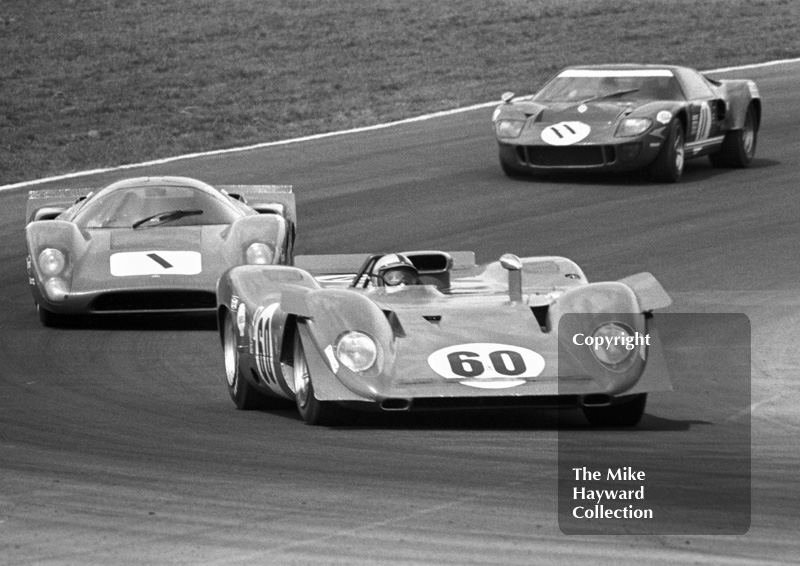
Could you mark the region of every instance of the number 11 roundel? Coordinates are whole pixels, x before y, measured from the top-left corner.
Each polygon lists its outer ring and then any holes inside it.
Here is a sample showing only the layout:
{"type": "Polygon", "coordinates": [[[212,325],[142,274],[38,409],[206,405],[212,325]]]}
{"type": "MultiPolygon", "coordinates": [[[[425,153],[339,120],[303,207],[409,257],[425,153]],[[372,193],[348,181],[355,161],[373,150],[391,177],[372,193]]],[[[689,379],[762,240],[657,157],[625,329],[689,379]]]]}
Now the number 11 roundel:
{"type": "Polygon", "coordinates": [[[545,360],[540,354],[522,347],[502,344],[486,343],[472,343],[452,346],[438,350],[429,356],[428,364],[436,373],[448,379],[469,380],[474,383],[470,380],[518,380],[535,377],[541,374],[545,366],[545,360]]]}

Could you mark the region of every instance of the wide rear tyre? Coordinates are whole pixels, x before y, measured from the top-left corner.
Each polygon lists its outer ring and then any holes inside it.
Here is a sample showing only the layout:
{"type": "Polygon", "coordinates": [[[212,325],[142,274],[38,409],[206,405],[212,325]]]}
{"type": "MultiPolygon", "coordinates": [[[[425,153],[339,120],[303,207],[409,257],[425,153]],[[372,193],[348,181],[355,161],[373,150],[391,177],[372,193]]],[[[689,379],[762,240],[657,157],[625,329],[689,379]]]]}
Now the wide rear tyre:
{"type": "Polygon", "coordinates": [[[295,335],[293,354],[293,372],[296,402],[299,413],[307,424],[317,426],[331,426],[341,422],[343,409],[332,402],[318,400],[314,394],[313,382],[310,373],[301,338],[298,331],[295,335]]]}
{"type": "Polygon", "coordinates": [[[649,172],[654,181],[667,183],[675,183],[679,181],[683,175],[685,160],[685,138],[682,122],[675,117],[669,127],[669,133],[659,153],[654,161],[649,168],[649,172]]]}
{"type": "Polygon", "coordinates": [[[744,127],[740,130],[729,131],[726,135],[719,151],[708,156],[714,167],[728,168],[745,168],[750,165],[754,157],[756,149],[758,128],[756,112],[752,104],[748,108],[745,118],[744,127]]]}
{"type": "Polygon", "coordinates": [[[634,395],[632,400],[614,405],[603,407],[583,407],[583,411],[584,415],[590,424],[599,427],[632,427],[637,425],[640,421],[644,413],[647,399],[647,393],[634,395]]]}
{"type": "Polygon", "coordinates": [[[269,397],[258,391],[248,381],[242,371],[237,347],[236,330],[236,325],[231,313],[226,313],[222,333],[222,337],[227,388],[230,396],[238,410],[249,410],[269,408],[271,401],[269,397]]]}

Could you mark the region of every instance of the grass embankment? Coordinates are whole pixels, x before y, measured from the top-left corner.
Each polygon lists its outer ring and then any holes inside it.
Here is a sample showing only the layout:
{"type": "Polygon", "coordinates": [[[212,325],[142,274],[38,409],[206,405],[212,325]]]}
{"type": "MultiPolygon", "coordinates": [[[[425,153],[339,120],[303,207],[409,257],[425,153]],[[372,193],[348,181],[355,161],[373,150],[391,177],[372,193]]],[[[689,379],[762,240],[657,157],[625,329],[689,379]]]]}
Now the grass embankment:
{"type": "Polygon", "coordinates": [[[89,168],[110,166],[199,151],[237,146],[371,124],[496,99],[501,91],[530,92],[555,70],[567,64],[621,61],[668,62],[706,68],[800,56],[800,1],[784,0],[451,0],[439,3],[428,0],[327,0],[323,2],[279,0],[5,0],[0,7],[0,185],[89,168]]]}

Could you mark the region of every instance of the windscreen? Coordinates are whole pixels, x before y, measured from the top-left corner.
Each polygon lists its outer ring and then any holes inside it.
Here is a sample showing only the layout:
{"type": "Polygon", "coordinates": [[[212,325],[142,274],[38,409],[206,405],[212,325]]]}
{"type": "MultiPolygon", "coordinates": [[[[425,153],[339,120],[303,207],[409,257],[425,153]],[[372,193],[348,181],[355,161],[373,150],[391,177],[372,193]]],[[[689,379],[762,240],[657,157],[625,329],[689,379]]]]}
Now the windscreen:
{"type": "Polygon", "coordinates": [[[683,100],[684,98],[676,78],[670,70],[623,70],[567,69],[545,85],[533,99],[537,102],[586,102],[603,99],[614,100],[683,100]]]}
{"type": "Polygon", "coordinates": [[[175,226],[229,224],[243,215],[241,211],[221,198],[192,187],[182,186],[150,186],[124,187],[98,193],[77,212],[73,221],[79,228],[146,228],[160,226],[175,226]]]}

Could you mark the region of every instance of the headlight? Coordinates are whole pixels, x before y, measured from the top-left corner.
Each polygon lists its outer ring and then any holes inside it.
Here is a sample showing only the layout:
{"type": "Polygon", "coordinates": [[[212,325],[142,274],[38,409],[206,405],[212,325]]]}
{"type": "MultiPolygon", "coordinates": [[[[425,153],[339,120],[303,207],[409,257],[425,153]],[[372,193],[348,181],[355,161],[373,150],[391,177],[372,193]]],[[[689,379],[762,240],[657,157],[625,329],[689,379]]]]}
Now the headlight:
{"type": "Polygon", "coordinates": [[[377,346],[374,340],[368,335],[364,333],[356,331],[351,331],[343,334],[337,339],[335,347],[336,356],[342,364],[352,371],[357,372],[362,372],[372,367],[375,363],[377,359],[377,346]]]}
{"type": "Polygon", "coordinates": [[[268,265],[272,263],[274,255],[272,247],[267,244],[261,243],[253,243],[246,249],[246,262],[249,264],[253,264],[268,265]]]}
{"type": "Polygon", "coordinates": [[[635,351],[633,332],[628,328],[620,323],[606,323],[598,327],[593,333],[594,345],[591,350],[599,361],[613,369],[623,369],[618,366],[632,357],[635,351]]]}
{"type": "Polygon", "coordinates": [[[616,131],[615,136],[620,137],[627,137],[639,135],[648,130],[652,124],[652,120],[645,118],[626,118],[621,122],[616,131]]]}
{"type": "Polygon", "coordinates": [[[496,132],[498,137],[515,138],[519,136],[525,124],[525,120],[511,120],[503,119],[496,122],[495,123],[496,132]]]}
{"type": "Polygon", "coordinates": [[[69,294],[69,289],[67,283],[62,279],[54,277],[46,281],[44,285],[45,292],[49,300],[53,302],[59,302],[65,300],[69,294]]]}
{"type": "Polygon", "coordinates": [[[51,248],[46,248],[39,254],[38,263],[40,269],[43,275],[47,278],[56,276],[63,272],[66,266],[66,258],[63,252],[59,250],[51,248]]]}

